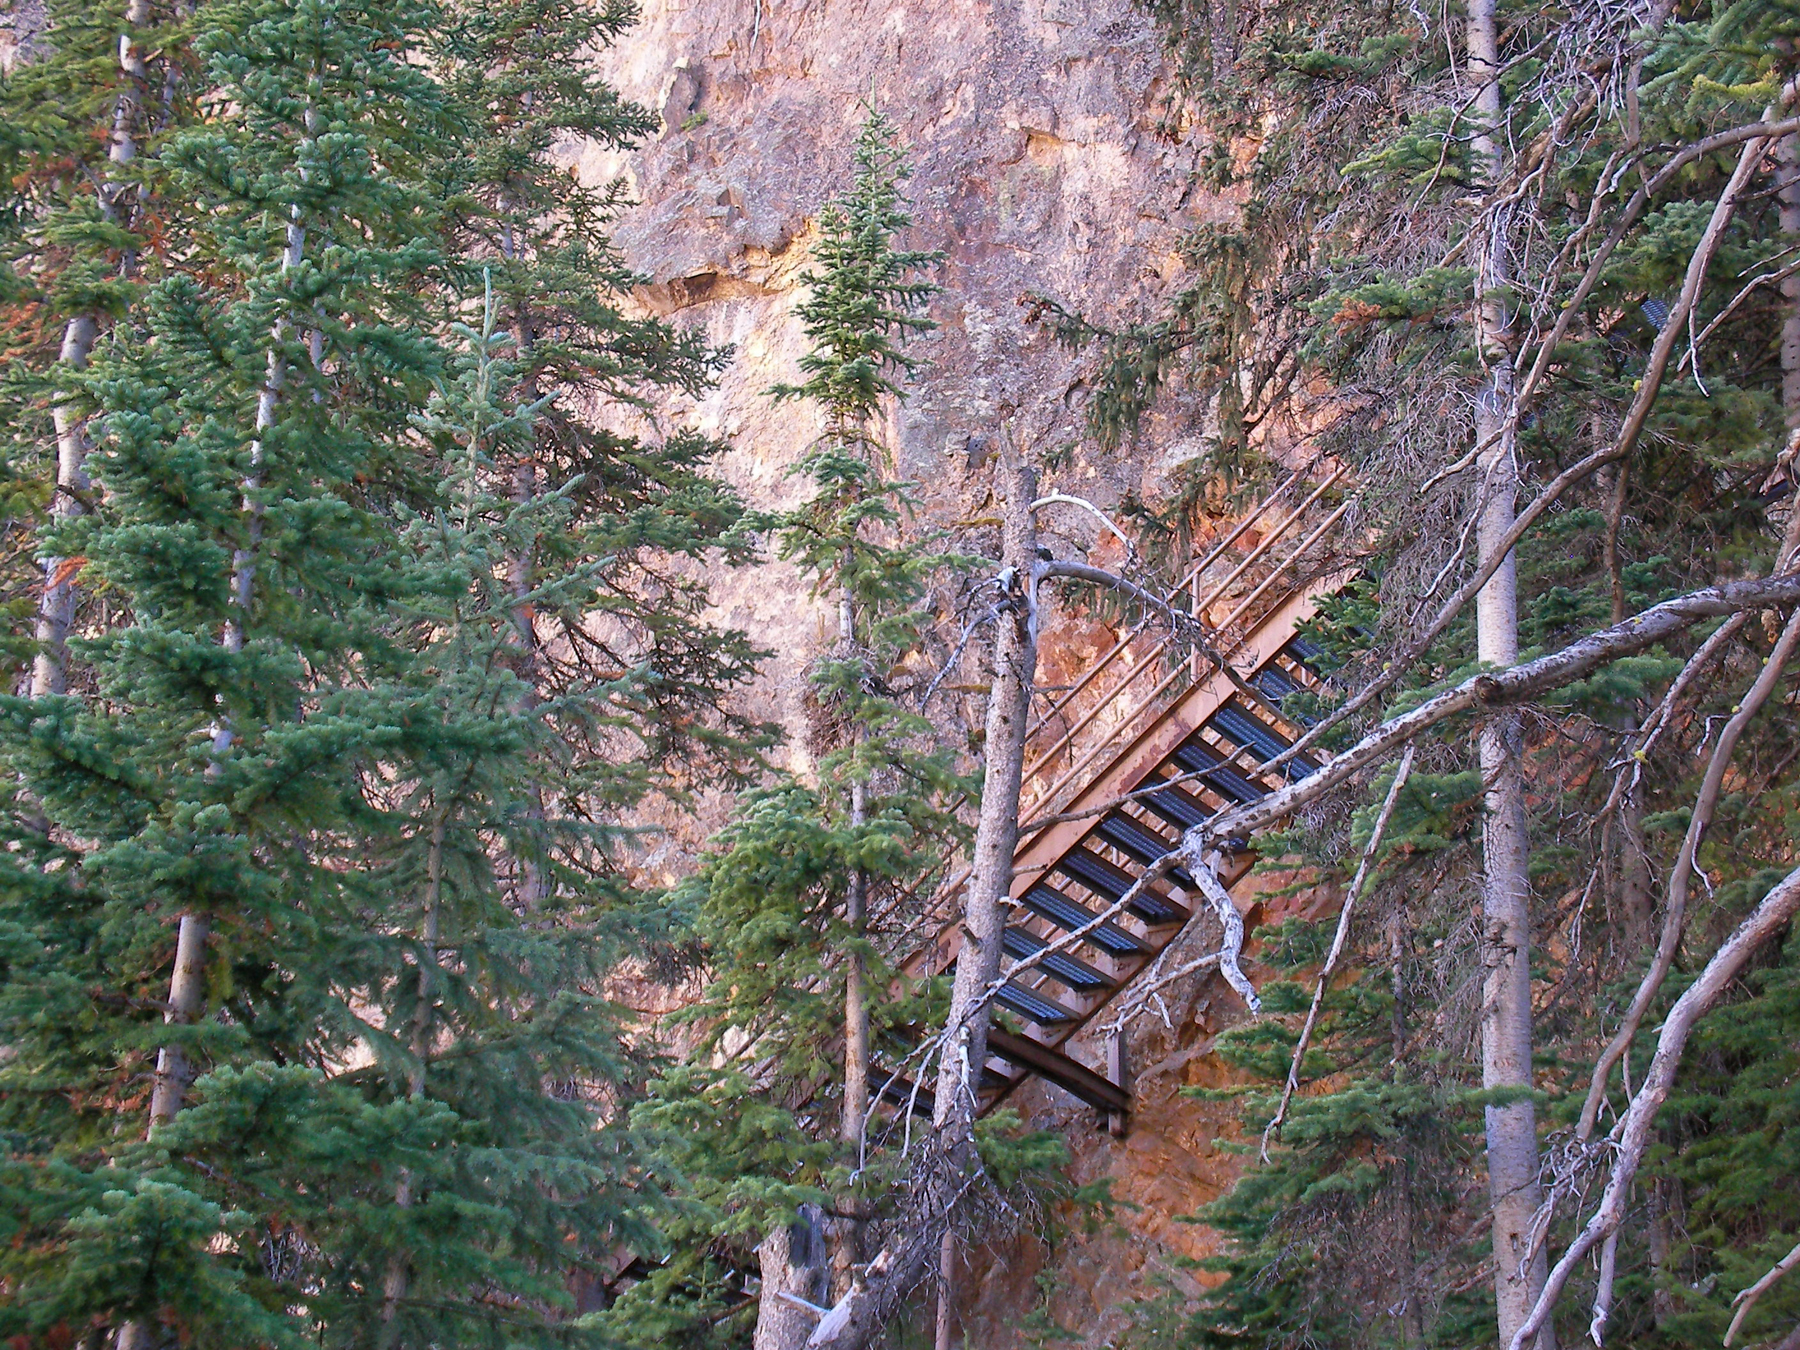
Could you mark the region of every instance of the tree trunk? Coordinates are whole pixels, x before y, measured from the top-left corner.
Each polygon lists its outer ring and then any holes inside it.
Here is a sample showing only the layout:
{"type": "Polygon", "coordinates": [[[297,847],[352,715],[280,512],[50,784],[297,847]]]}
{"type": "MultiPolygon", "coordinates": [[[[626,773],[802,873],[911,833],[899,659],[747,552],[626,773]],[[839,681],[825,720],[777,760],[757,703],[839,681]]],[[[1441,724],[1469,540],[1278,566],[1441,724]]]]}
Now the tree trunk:
{"type": "MultiPolygon", "coordinates": [[[[1483,836],[1484,988],[1481,1027],[1484,1089],[1528,1090],[1531,1086],[1530,900],[1521,725],[1516,712],[1491,717],[1479,735],[1479,760],[1486,788],[1483,836]]],[[[1478,220],[1476,342],[1488,378],[1478,400],[1475,423],[1478,457],[1477,547],[1483,567],[1493,562],[1514,524],[1519,475],[1516,454],[1511,324],[1503,292],[1511,276],[1505,218],[1485,212],[1478,220]]],[[[1485,1108],[1498,1331],[1501,1344],[1509,1343],[1543,1287],[1547,1259],[1531,1253],[1531,1222],[1540,1202],[1535,1109],[1529,1098],[1485,1108]]],[[[1487,186],[1499,181],[1502,167],[1501,112],[1495,0],[1473,0],[1468,23],[1469,77],[1476,89],[1472,158],[1487,186]]],[[[1509,551],[1476,596],[1477,657],[1485,664],[1503,669],[1518,663],[1516,559],[1509,551]]]]}
{"type": "Polygon", "coordinates": [[[1628,958],[1621,965],[1628,966],[1653,946],[1654,897],[1650,879],[1647,848],[1643,827],[1644,808],[1641,788],[1635,785],[1626,789],[1620,804],[1619,886],[1628,958]]]}
{"type": "MultiPolygon", "coordinates": [[[[409,1048],[415,1060],[408,1077],[408,1095],[414,1098],[422,1096],[426,1087],[427,1060],[435,1030],[434,1008],[435,978],[438,968],[441,930],[442,861],[446,827],[441,811],[434,821],[427,854],[427,892],[420,937],[424,948],[418,974],[418,991],[409,1048]]],[[[396,1316],[400,1302],[406,1297],[410,1282],[410,1266],[405,1251],[396,1251],[389,1259],[383,1282],[381,1345],[392,1346],[398,1334],[396,1316]]],[[[411,1174],[403,1168],[396,1186],[395,1202],[398,1209],[410,1208],[414,1198],[411,1174]]]]}
{"type": "MultiPolygon", "coordinates": [[[[1005,478],[1003,570],[1013,602],[998,622],[984,744],[985,773],[970,876],[966,885],[962,935],[935,1094],[934,1127],[944,1157],[946,1186],[954,1186],[974,1168],[973,1125],[978,1106],[990,1018],[985,992],[999,974],[1017,841],[1024,749],[1036,663],[1037,618],[1033,576],[1038,547],[1031,506],[1036,496],[1036,474],[1009,450],[1000,467],[1005,478]]],[[[940,1244],[937,1345],[947,1344],[953,1299],[952,1270],[954,1223],[946,1203],[944,1234],[940,1244]]]]}
{"type": "MultiPolygon", "coordinates": [[[[54,555],[43,558],[44,581],[35,632],[38,648],[32,665],[31,696],[37,698],[66,692],[67,635],[72,624],[78,596],[74,561],[54,555]]],[[[50,509],[52,520],[58,525],[86,511],[82,500],[88,486],[84,465],[87,448],[86,421],[60,398],[51,411],[57,446],[56,490],[50,509]]],[[[134,160],[136,126],[148,73],[146,57],[128,30],[120,36],[119,65],[123,78],[115,105],[108,156],[112,164],[122,165],[134,160]]],[[[76,314],[66,323],[58,363],[71,373],[84,369],[99,334],[100,314],[76,314]]],[[[145,27],[151,19],[149,0],[130,0],[124,20],[129,29],[145,27]]],[[[102,183],[97,199],[102,214],[109,220],[117,218],[117,183],[102,183]]],[[[120,271],[132,271],[133,261],[127,257],[120,271]]]]}
{"type": "MultiPolygon", "coordinates": [[[[537,704],[541,649],[535,626],[535,611],[528,599],[536,584],[535,538],[508,552],[505,561],[507,583],[514,600],[512,618],[519,650],[518,675],[525,685],[520,710],[529,717],[537,704]]],[[[543,826],[546,816],[542,786],[535,781],[528,790],[530,802],[527,812],[533,835],[515,857],[517,891],[520,904],[529,912],[538,909],[548,897],[549,881],[538,851],[543,845],[543,826]]],[[[542,490],[534,446],[512,466],[511,500],[522,508],[542,490]]],[[[528,363],[535,343],[536,323],[521,300],[516,307],[512,330],[515,359],[528,363]]],[[[536,376],[528,372],[522,388],[524,402],[533,403],[539,398],[540,384],[536,376]]],[[[503,254],[511,261],[520,256],[510,224],[503,233],[503,254]]]]}
{"type": "Polygon", "coordinates": [[[830,1274],[818,1210],[812,1205],[802,1205],[795,1223],[775,1228],[757,1249],[762,1277],[758,1318],[753,1337],[753,1350],[797,1350],[806,1345],[820,1316],[815,1309],[828,1297],[827,1286],[830,1274]]]}
{"type": "MultiPolygon", "coordinates": [[[[1779,288],[1783,303],[1780,341],[1783,405],[1786,416],[1789,454],[1800,447],[1800,272],[1783,278],[1779,288]]],[[[1779,230],[1792,247],[1800,243],[1800,135],[1790,134],[1778,139],[1774,148],[1779,187],[1777,193],[1779,230]]],[[[1800,477],[1795,477],[1795,508],[1800,511],[1800,477]]],[[[1790,464],[1790,476],[1800,475],[1800,470],[1790,464]]]]}
{"type": "Polygon", "coordinates": [[[956,1243],[954,1230],[947,1228],[942,1237],[939,1253],[939,1278],[935,1311],[934,1350],[952,1350],[955,1324],[954,1301],[954,1267],[956,1243]]]}
{"type": "Polygon", "coordinates": [[[965,890],[962,943],[957,959],[946,1036],[936,1086],[934,1121],[941,1145],[950,1149],[954,1161],[968,1162],[990,1015],[983,994],[999,973],[1017,837],[1024,747],[1036,661],[1036,602],[1031,571],[1036,558],[1036,534],[1030,508],[1036,494],[1035,472],[1009,455],[1001,468],[1005,476],[1003,575],[1012,603],[998,622],[984,744],[984,780],[970,875],[965,890]]]}
{"type": "MultiPolygon", "coordinates": [[[[985,773],[970,876],[964,891],[963,929],[935,1092],[933,1173],[900,1221],[899,1230],[816,1327],[807,1345],[856,1348],[868,1345],[935,1258],[940,1261],[946,1232],[952,1230],[955,1206],[974,1173],[973,1127],[990,1015],[983,994],[999,973],[1018,829],[1018,812],[1030,695],[1035,674],[1037,623],[1033,568],[1038,556],[1031,507],[1036,497],[1036,474],[1007,446],[1000,467],[1004,530],[1001,584],[1008,606],[998,622],[984,744],[985,773]]],[[[953,1293],[940,1278],[939,1300],[948,1300],[953,1293]]]]}
{"type": "MultiPolygon", "coordinates": [[[[275,410],[286,381],[287,369],[282,349],[289,322],[283,316],[272,325],[264,381],[257,398],[249,471],[244,481],[241,509],[246,522],[247,543],[233,552],[230,601],[231,615],[225,623],[221,646],[233,654],[242,650],[251,607],[262,510],[258,497],[265,436],[275,421],[275,410]]],[[[176,955],[165,1023],[191,1023],[200,1015],[204,1003],[206,947],[210,933],[210,916],[189,909],[180,917],[176,955]]],[[[193,1071],[179,1042],[160,1047],[149,1121],[151,1128],[172,1118],[180,1111],[193,1071]]],[[[304,254],[305,230],[295,210],[287,223],[282,264],[283,272],[299,266],[304,254]]],[[[221,713],[212,736],[213,762],[208,772],[215,774],[234,737],[228,718],[221,713]]],[[[315,132],[316,113],[308,109],[305,116],[309,137],[315,132]]]]}
{"type": "Polygon", "coordinates": [[[1671,1192],[1680,1183],[1660,1178],[1651,1184],[1650,1212],[1646,1225],[1646,1242],[1650,1266],[1651,1306],[1654,1326],[1661,1328],[1674,1316],[1676,1310],[1669,1285],[1674,1276],[1671,1267],[1671,1192]]]}
{"type": "MultiPolygon", "coordinates": [[[[846,892],[845,916],[851,947],[845,962],[845,1059],[840,1141],[853,1169],[860,1167],[863,1130],[868,1111],[870,1058],[866,963],[860,949],[866,929],[867,878],[861,869],[852,869],[846,892]]],[[[863,1219],[861,1201],[853,1184],[839,1198],[840,1217],[833,1223],[832,1297],[840,1297],[849,1289],[854,1265],[860,1260],[863,1219]]],[[[867,786],[859,780],[852,783],[850,821],[852,828],[860,828],[867,820],[867,786]]]]}
{"type": "MultiPolygon", "coordinates": [[[[198,1017],[205,1003],[205,952],[211,924],[206,916],[191,912],[180,919],[168,1004],[165,1011],[165,1025],[188,1025],[198,1017]]],[[[170,1044],[160,1048],[149,1113],[150,1128],[168,1122],[179,1112],[192,1076],[188,1058],[180,1045],[170,1044]]]]}
{"type": "MultiPolygon", "coordinates": [[[[74,561],[53,555],[43,558],[44,581],[35,634],[38,647],[33,664],[31,694],[34,699],[66,692],[67,636],[73,620],[77,597],[74,561]]],[[[59,525],[86,511],[81,499],[89,484],[84,465],[87,448],[86,421],[64,402],[58,401],[52,413],[57,445],[57,488],[50,507],[52,521],[59,525]]],[[[63,367],[72,372],[84,369],[98,335],[98,322],[94,315],[77,315],[67,323],[58,359],[63,367]]]]}

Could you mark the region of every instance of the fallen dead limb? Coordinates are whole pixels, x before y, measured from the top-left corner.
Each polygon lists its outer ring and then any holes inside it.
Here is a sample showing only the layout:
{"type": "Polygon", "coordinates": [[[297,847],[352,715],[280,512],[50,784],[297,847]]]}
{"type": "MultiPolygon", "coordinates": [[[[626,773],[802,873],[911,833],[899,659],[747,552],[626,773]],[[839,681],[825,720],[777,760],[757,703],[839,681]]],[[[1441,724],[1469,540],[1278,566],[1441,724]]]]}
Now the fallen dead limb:
{"type": "Polygon", "coordinates": [[[1442,722],[1467,712],[1518,705],[1567,685],[1622,657],[1633,655],[1676,636],[1705,619],[1755,609],[1790,606],[1800,602],[1800,570],[1764,579],[1748,579],[1706,588],[1664,602],[1547,655],[1506,670],[1478,673],[1405,713],[1385,721],[1311,775],[1257,801],[1224,810],[1203,827],[1213,841],[1253,835],[1353,778],[1358,772],[1442,722]]]}
{"type": "Polygon", "coordinates": [[[1730,1347],[1742,1323],[1762,1295],[1790,1270],[1800,1263],[1800,1244],[1797,1244],[1788,1254],[1752,1285],[1741,1291],[1732,1301],[1736,1311],[1723,1340],[1724,1346],[1730,1347]]]}
{"type": "Polygon", "coordinates": [[[1654,958],[1646,971],[1617,1032],[1596,1061],[1576,1134],[1583,1143],[1592,1136],[1612,1070],[1627,1052],[1671,967],[1685,930],[1686,908],[1699,847],[1712,821],[1727,772],[1741,734],[1770,698],[1800,639],[1800,610],[1795,610],[1758,677],[1720,733],[1700,787],[1667,885],[1663,924],[1654,958]]]}

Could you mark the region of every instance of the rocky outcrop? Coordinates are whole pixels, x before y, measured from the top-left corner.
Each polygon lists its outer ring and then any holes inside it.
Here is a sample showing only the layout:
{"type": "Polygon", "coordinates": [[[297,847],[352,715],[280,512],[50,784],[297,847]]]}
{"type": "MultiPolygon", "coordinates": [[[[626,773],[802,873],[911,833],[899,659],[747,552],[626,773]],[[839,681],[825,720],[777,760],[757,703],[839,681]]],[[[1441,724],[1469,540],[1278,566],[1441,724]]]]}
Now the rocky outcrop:
{"type": "MultiPolygon", "coordinates": [[[[986,493],[984,465],[1002,410],[1022,409],[1021,426],[1073,457],[1072,480],[1101,502],[1148,488],[1172,461],[1196,452],[1195,419],[1169,409],[1155,435],[1126,453],[1099,453],[1081,439],[1083,365],[1030,321],[1021,299],[1040,292],[1108,322],[1152,311],[1184,229],[1230,205],[1191,190],[1192,147],[1161,126],[1165,72],[1154,26],[1125,0],[647,0],[641,21],[603,61],[610,79],[660,116],[660,133],[629,154],[570,147],[584,176],[621,179],[634,202],[615,230],[628,262],[647,276],[638,301],[735,348],[736,358],[715,391],[684,412],[734,444],[724,471],[756,505],[784,506],[798,495],[786,471],[818,431],[807,408],[770,403],[767,387],[792,376],[804,341],[792,313],[819,205],[848,181],[851,143],[870,100],[896,122],[911,154],[912,246],[943,251],[932,333],[915,344],[928,365],[889,428],[902,474],[920,482],[928,516],[941,523],[966,518],[986,493]]],[[[803,664],[822,636],[825,616],[793,588],[762,574],[720,580],[721,618],[749,629],[778,653],[762,692],[765,713],[797,726],[803,664]]]]}

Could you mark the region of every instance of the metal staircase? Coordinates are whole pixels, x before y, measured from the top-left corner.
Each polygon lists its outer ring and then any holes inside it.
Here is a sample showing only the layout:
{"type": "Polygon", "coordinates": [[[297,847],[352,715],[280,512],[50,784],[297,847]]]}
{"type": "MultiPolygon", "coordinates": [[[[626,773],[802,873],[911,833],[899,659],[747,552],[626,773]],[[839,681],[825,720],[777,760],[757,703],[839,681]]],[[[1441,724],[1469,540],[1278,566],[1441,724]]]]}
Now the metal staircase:
{"type": "MultiPolygon", "coordinates": [[[[1174,847],[1182,831],[1232,803],[1249,802],[1317,769],[1320,760],[1299,755],[1273,773],[1262,766],[1301,734],[1303,694],[1320,682],[1297,628],[1313,615],[1318,599],[1341,585],[1346,565],[1333,537],[1351,503],[1331,501],[1342,470],[1310,480],[1299,470],[1227,531],[1187,572],[1168,600],[1200,617],[1230,671],[1176,651],[1171,637],[1144,626],[1128,632],[1036,719],[1028,735],[1022,813],[1026,817],[1015,856],[1014,912],[1003,939],[1009,959],[1029,957],[1118,902],[1150,863],[1174,847]]],[[[1063,1047],[1155,962],[1199,902],[1192,876],[1177,868],[1069,951],[1054,954],[1004,986],[982,1081],[985,1112],[1035,1074],[1121,1121],[1130,1101],[1117,1064],[1109,1077],[1070,1058],[1063,1047]]],[[[954,964],[961,939],[961,892],[966,870],[938,894],[943,920],[935,939],[904,968],[914,978],[942,974],[954,964]]],[[[1246,846],[1219,857],[1217,871],[1228,888],[1241,880],[1253,861],[1246,846]]],[[[922,1095],[896,1082],[889,1092],[918,1106],[922,1095]]]]}

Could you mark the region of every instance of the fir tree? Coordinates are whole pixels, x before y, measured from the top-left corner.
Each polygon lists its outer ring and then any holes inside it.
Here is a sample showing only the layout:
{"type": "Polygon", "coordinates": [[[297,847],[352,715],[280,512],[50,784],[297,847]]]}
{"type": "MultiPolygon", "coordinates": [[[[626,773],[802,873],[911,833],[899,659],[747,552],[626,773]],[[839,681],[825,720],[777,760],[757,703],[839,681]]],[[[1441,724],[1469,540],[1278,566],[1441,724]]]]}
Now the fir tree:
{"type": "Polygon", "coordinates": [[[726,1052],[718,1071],[689,1066],[661,1083],[641,1120],[666,1130],[700,1207],[690,1242],[620,1309],[639,1337],[666,1345],[677,1333],[670,1302],[693,1300],[685,1335],[704,1344],[707,1326],[732,1300],[716,1283],[728,1268],[713,1252],[736,1250],[810,1204],[833,1210],[834,1281],[845,1280],[883,1175],[877,1140],[870,1138],[872,1094],[928,1011],[918,995],[892,995],[895,956],[962,831],[954,811],[968,788],[935,733],[892,684],[901,662],[922,641],[926,587],[946,560],[904,538],[912,502],[909,485],[893,478],[878,419],[914,368],[904,339],[932,326],[921,310],[934,288],[919,275],[938,255],[896,247],[910,220],[899,192],[907,171],[890,122],[871,109],[855,145],[852,185],[823,209],[808,295],[796,310],[814,347],[800,360],[804,381],[773,390],[778,399],[806,399],[820,411],[825,431],[794,469],[815,485],[812,499],[777,525],[780,547],[838,612],[838,641],[811,669],[813,783],[788,777],[747,794],[704,868],[684,892],[707,963],[708,996],[692,1013],[706,1027],[705,1045],[726,1052]]]}
{"type": "MultiPolygon", "coordinates": [[[[1254,467],[1255,431],[1329,390],[1315,448],[1353,465],[1383,545],[1329,642],[1342,684],[1317,710],[1329,714],[1356,690],[1358,714],[1326,732],[1339,736],[1492,658],[1462,610],[1482,581],[1465,550],[1476,513],[1512,491],[1490,451],[1501,445],[1528,483],[1554,484],[1517,547],[1520,646],[1557,648],[1664,597],[1732,573],[1792,566],[1793,515],[1769,502],[1786,488],[1791,430],[1800,411],[1800,347],[1773,340],[1800,312],[1778,289],[1800,216],[1775,204],[1794,191],[1793,139],[1697,152],[1709,134],[1786,115],[1793,67],[1793,14],[1779,6],[1704,7],[1628,21],[1592,5],[1552,15],[1507,4],[1408,20],[1381,6],[1234,11],[1174,2],[1154,5],[1187,69],[1210,184],[1246,194],[1241,221],[1197,230],[1189,242],[1192,285],[1156,322],[1114,333],[1059,315],[1065,337],[1098,345],[1105,388],[1093,407],[1101,432],[1130,424],[1174,370],[1217,397],[1219,470],[1254,467]],[[1248,167],[1225,153],[1245,133],[1258,147],[1248,167]],[[1482,15],[1493,18],[1498,48],[1478,51],[1482,15]],[[1453,57],[1461,50],[1496,72],[1491,83],[1453,57]],[[1513,389],[1482,383],[1516,362],[1513,389]],[[1586,99],[1598,70],[1617,92],[1586,99]]],[[[1384,882],[1395,933],[1364,923],[1354,933],[1366,971],[1335,991],[1342,1007],[1391,979],[1413,1026],[1391,1065],[1369,1056],[1381,1019],[1344,1017],[1315,1049],[1317,1088],[1273,1155],[1207,1214],[1235,1239],[1220,1286],[1159,1325],[1151,1344],[1481,1344],[1496,1330],[1470,1293],[1485,1260],[1504,1278],[1508,1257],[1474,1240],[1484,1215],[1457,1187],[1481,1112],[1518,1105],[1521,1085],[1475,1094],[1466,988],[1486,967],[1463,911],[1478,878],[1481,813],[1452,747],[1421,746],[1444,804],[1407,827],[1414,856],[1384,882]],[[1367,1230],[1402,1216],[1439,1248],[1411,1276],[1367,1230]]],[[[1720,635],[1718,675],[1703,676],[1655,739],[1642,730],[1694,646],[1624,660],[1535,709],[1525,740],[1537,1070],[1558,1250],[1597,1144],[1590,1077],[1657,954],[1676,846],[1693,810],[1708,732],[1729,716],[1776,637],[1738,619],[1720,635]]],[[[1611,1343],[1660,1344],[1723,1326],[1710,1294],[1681,1331],[1675,1306],[1710,1275],[1738,1290],[1785,1232],[1786,1182],[1768,1169],[1757,1186],[1770,1200],[1712,1231],[1708,1257],[1676,1237],[1695,1173],[1679,1162],[1644,1194],[1607,1254],[1618,1283],[1609,1308],[1598,1276],[1565,1294],[1562,1344],[1596,1324],[1611,1343]]],[[[1786,728],[1765,714],[1749,727],[1732,773],[1745,773],[1744,813],[1724,804],[1699,857],[1714,898],[1674,928],[1678,965],[1703,959],[1787,860],[1786,728]]],[[[1673,1104],[1658,1129],[1668,1147],[1700,1158],[1723,1142],[1673,1104]]],[[[1313,827],[1268,842],[1324,867],[1341,859],[1344,836],[1313,827]]],[[[1240,1066],[1279,1079],[1281,1029],[1236,1036],[1240,1066]]],[[[1245,1122],[1260,1129],[1268,1107],[1253,1093],[1245,1122]]],[[[1696,1033],[1715,1046],[1722,1013],[1696,1033]]],[[[1642,1033],[1629,1081],[1643,1084],[1642,1033]]]]}
{"type": "MultiPolygon", "coordinates": [[[[5,82],[6,130],[0,134],[0,167],[10,195],[0,222],[0,326],[7,360],[0,376],[0,408],[6,428],[10,497],[27,527],[40,509],[63,521],[90,509],[86,469],[88,401],[79,377],[106,328],[129,307],[137,291],[138,255],[159,226],[161,208],[136,171],[138,156],[191,114],[192,49],[179,37],[183,7],[131,0],[114,5],[52,3],[45,10],[38,54],[20,64],[5,82]]],[[[79,607],[78,562],[53,554],[40,560],[32,638],[30,689],[35,694],[62,693],[67,681],[67,637],[79,607]]],[[[8,574],[25,573],[25,558],[8,558],[8,574]]],[[[24,653],[16,641],[8,644],[14,660],[24,653]]]]}
{"type": "MultiPolygon", "coordinates": [[[[89,467],[105,505],[48,535],[117,618],[71,644],[89,695],[10,699],[0,745],[48,828],[17,820],[0,895],[0,1108],[8,1221],[0,1326],[8,1336],[153,1344],[593,1344],[582,1318],[618,1247],[653,1248],[654,1169],[624,1121],[644,1071],[603,988],[658,932],[619,858],[619,811],[680,777],[660,771],[664,753],[689,746],[728,768],[744,743],[719,707],[751,655],[741,636],[701,628],[697,586],[654,600],[668,556],[735,552],[736,506],[700,472],[710,444],[630,442],[585,430],[557,406],[559,373],[532,373],[495,297],[455,328],[485,258],[470,238],[473,190],[446,169],[491,140],[507,109],[464,96],[430,59],[450,23],[443,9],[406,0],[250,0],[203,9],[191,35],[205,120],[169,136],[140,170],[170,214],[144,263],[144,299],[125,310],[81,380],[96,436],[89,467]],[[552,677],[521,655],[520,613],[611,614],[616,626],[552,677]],[[551,420],[573,457],[520,485],[551,420]],[[552,570],[515,567],[548,539],[565,550],[552,570]]],[[[703,380],[714,359],[651,324],[610,348],[610,388],[703,380]]],[[[606,249],[577,256],[595,290],[625,279],[606,249]]]]}

